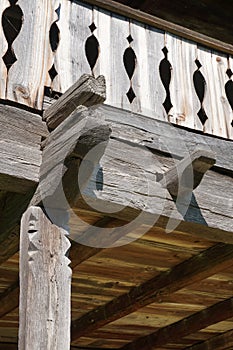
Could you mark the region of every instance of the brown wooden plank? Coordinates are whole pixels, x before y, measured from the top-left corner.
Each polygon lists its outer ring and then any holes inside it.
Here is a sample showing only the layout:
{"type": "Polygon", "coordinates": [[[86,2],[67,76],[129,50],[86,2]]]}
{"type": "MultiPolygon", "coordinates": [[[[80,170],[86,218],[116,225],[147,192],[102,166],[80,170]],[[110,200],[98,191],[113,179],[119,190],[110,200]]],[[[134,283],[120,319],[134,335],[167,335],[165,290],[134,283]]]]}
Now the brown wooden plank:
{"type": "MultiPolygon", "coordinates": [[[[209,307],[175,323],[162,328],[147,336],[142,337],[131,343],[126,345],[121,348],[123,350],[140,350],[138,349],[148,350],[165,345],[165,344],[177,341],[186,336],[196,332],[209,326],[214,324],[225,320],[233,316],[233,298],[230,298],[209,307]]],[[[216,349],[215,346],[208,348],[209,349],[216,349]]]]}
{"type": "Polygon", "coordinates": [[[207,350],[212,349],[216,350],[231,349],[232,346],[233,348],[233,330],[231,330],[224,333],[221,333],[205,341],[197,343],[190,347],[186,348],[186,350],[207,350]]]}
{"type": "Polygon", "coordinates": [[[109,0],[107,1],[103,0],[84,0],[83,2],[94,5],[107,10],[127,17],[155,27],[169,32],[180,36],[187,39],[192,40],[206,46],[228,53],[233,53],[233,45],[229,44],[194,31],[173,23],[166,21],[162,19],[119,3],[120,2],[109,0]]]}
{"type": "Polygon", "coordinates": [[[0,316],[1,318],[5,315],[9,313],[14,310],[18,306],[19,294],[18,281],[15,281],[17,282],[13,284],[1,295],[0,300],[0,316]]]}
{"type": "Polygon", "coordinates": [[[86,314],[82,317],[72,322],[72,340],[74,341],[82,336],[107,324],[113,321],[129,314],[139,309],[144,306],[157,301],[161,296],[161,294],[170,294],[186,286],[194,283],[210,276],[227,267],[232,266],[233,262],[233,246],[231,245],[218,244],[176,266],[169,272],[162,273],[137,287],[133,287],[128,293],[124,294],[104,305],[86,314]]]}

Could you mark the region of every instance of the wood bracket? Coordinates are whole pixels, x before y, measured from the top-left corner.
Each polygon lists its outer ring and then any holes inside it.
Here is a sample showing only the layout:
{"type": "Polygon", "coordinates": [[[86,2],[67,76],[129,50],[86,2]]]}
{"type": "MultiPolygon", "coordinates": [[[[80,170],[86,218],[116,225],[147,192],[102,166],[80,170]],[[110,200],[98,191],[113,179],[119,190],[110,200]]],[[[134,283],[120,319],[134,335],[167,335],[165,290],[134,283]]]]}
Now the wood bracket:
{"type": "Polygon", "coordinates": [[[177,164],[162,175],[162,179],[158,182],[165,188],[166,187],[169,192],[172,196],[176,196],[180,193],[186,193],[192,191],[197,187],[198,187],[205,173],[215,164],[216,160],[215,154],[213,152],[205,150],[196,150],[181,160],[177,164]]]}

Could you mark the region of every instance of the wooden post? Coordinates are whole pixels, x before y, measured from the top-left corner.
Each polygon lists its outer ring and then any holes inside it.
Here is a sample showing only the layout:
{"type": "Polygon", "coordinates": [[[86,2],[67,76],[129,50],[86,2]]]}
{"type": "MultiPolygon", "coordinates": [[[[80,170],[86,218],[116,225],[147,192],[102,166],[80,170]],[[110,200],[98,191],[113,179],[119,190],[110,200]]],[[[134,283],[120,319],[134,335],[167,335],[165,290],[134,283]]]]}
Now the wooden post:
{"type": "Polygon", "coordinates": [[[19,339],[19,350],[36,350],[40,349],[47,350],[66,350],[70,349],[70,311],[71,289],[71,270],[68,265],[70,261],[66,256],[70,243],[66,236],[66,231],[52,224],[39,207],[30,207],[23,216],[21,222],[20,253],[20,316],[19,339]]]}

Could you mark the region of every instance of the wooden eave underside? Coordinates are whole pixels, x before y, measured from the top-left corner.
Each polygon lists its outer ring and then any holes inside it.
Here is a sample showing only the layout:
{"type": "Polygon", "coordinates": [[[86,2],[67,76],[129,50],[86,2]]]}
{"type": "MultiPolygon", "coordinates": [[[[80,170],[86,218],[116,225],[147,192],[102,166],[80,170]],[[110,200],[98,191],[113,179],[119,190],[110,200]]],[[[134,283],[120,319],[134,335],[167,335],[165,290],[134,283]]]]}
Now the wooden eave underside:
{"type": "MultiPolygon", "coordinates": [[[[220,150],[232,149],[232,142],[210,137],[215,150],[217,159],[215,168],[208,173],[202,183],[194,192],[197,202],[190,211],[196,214],[185,220],[171,233],[165,233],[166,219],[162,218],[141,237],[134,242],[121,247],[104,249],[87,247],[73,241],[70,255],[73,272],[72,289],[72,349],[86,350],[119,349],[131,350],[144,349],[186,349],[195,350],[216,349],[228,349],[232,346],[233,310],[233,272],[232,208],[230,207],[232,186],[232,171],[231,154],[221,154],[220,150]],[[210,228],[198,221],[201,212],[209,222],[210,228]],[[212,201],[212,213],[202,200],[203,196],[212,201]],[[222,199],[223,187],[227,192],[222,199]]],[[[15,228],[1,247],[0,286],[0,346],[5,349],[17,349],[18,313],[18,283],[17,222],[15,228]]],[[[150,132],[136,127],[138,115],[130,115],[135,124],[130,126],[118,120],[124,132],[119,133],[116,121],[116,108],[112,117],[108,106],[102,108],[108,112],[108,119],[113,131],[109,146],[109,155],[119,142],[128,152],[131,146],[141,159],[141,154],[136,145],[147,146],[145,152],[152,152],[167,169],[175,161],[168,157],[163,147],[163,142],[159,144],[153,134],[158,126],[155,121],[150,121],[150,132]],[[129,134],[136,136],[134,140],[130,139],[129,134]]],[[[72,225],[71,220],[71,230],[80,235],[101,234],[101,228],[113,228],[122,226],[133,218],[138,212],[135,208],[117,215],[104,215],[90,209],[81,199],[74,209],[81,219],[97,227],[88,231],[85,227],[72,225]]],[[[183,139],[189,134],[195,142],[203,136],[181,129],[183,139]]],[[[6,193],[2,193],[2,209],[4,207],[6,193]]],[[[173,153],[180,152],[179,145],[176,141],[177,147],[173,153]]],[[[124,115],[123,111],[120,118],[128,120],[124,115]]],[[[174,203],[169,199],[170,206],[174,203]]],[[[124,191],[120,194],[124,197],[124,191]]]]}

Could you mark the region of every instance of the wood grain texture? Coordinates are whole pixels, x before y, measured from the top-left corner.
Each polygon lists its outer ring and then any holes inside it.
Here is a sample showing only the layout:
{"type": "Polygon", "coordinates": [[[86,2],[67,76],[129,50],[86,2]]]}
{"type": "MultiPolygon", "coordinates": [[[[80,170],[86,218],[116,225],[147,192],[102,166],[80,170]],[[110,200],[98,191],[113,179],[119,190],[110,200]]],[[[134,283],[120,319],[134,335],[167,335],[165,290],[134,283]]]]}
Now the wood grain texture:
{"type": "Polygon", "coordinates": [[[42,0],[39,7],[36,1],[30,1],[30,3],[24,0],[19,0],[17,3],[20,7],[24,15],[24,21],[20,32],[13,44],[13,47],[17,60],[13,65],[9,71],[8,77],[6,98],[34,108],[41,109],[42,105],[44,91],[45,79],[47,72],[46,62],[47,64],[46,48],[48,45],[48,33],[49,29],[47,25],[50,14],[50,1],[46,0],[42,0]],[[44,11],[40,11],[42,7],[44,11]]]}
{"type": "Polygon", "coordinates": [[[233,313],[233,299],[231,298],[223,301],[219,303],[213,305],[206,309],[193,314],[189,317],[160,329],[149,335],[138,339],[130,344],[122,347],[122,350],[137,350],[139,349],[150,350],[156,347],[160,347],[169,343],[173,342],[178,341],[182,338],[190,334],[194,333],[211,325],[225,320],[232,317],[233,313]]]}
{"type": "Polygon", "coordinates": [[[233,331],[231,330],[229,331],[224,333],[220,333],[219,335],[214,336],[207,340],[202,342],[198,342],[198,343],[190,347],[186,348],[186,350],[205,350],[212,349],[212,348],[216,350],[231,349],[229,348],[233,346],[233,331]]]}
{"type": "Polygon", "coordinates": [[[53,131],[47,139],[44,148],[42,156],[42,163],[40,171],[40,182],[36,193],[33,199],[33,203],[38,203],[43,200],[44,205],[51,207],[64,209],[65,210],[69,208],[69,204],[67,202],[67,198],[70,203],[75,202],[79,192],[79,185],[87,182],[93,170],[93,166],[98,163],[103,154],[111,132],[111,130],[100,114],[81,105],[61,124],[53,131]],[[100,144],[101,145],[98,149],[95,159],[93,159],[93,163],[86,161],[86,172],[78,185],[78,171],[81,159],[94,147],[100,144]],[[63,177],[63,190],[61,187],[61,181],[63,177]],[[66,169],[70,170],[65,175],[66,169]],[[74,186],[74,178],[76,180],[74,186]],[[65,198],[64,190],[66,194],[65,198]]]}
{"type": "Polygon", "coordinates": [[[49,221],[40,208],[36,207],[30,207],[22,218],[21,229],[20,254],[20,312],[19,349],[38,349],[38,347],[45,349],[55,349],[62,350],[70,348],[70,307],[71,285],[71,270],[68,266],[70,261],[66,256],[70,244],[65,231],[58,228],[49,221]]]}
{"type": "Polygon", "coordinates": [[[186,157],[179,162],[172,168],[163,174],[163,178],[160,182],[162,186],[166,187],[171,195],[176,196],[180,193],[184,195],[184,193],[195,189],[200,183],[204,175],[215,163],[215,158],[214,153],[198,150],[186,157]],[[191,181],[192,175],[193,179],[191,181]]]}
{"type": "Polygon", "coordinates": [[[72,339],[73,341],[117,319],[125,316],[148,304],[158,301],[163,293],[167,295],[181,289],[185,286],[189,285],[208,277],[228,266],[232,266],[233,262],[233,245],[218,244],[202,253],[176,266],[168,273],[161,274],[139,286],[133,287],[128,293],[124,294],[104,305],[86,314],[82,317],[72,322],[72,339]]]}
{"type": "Polygon", "coordinates": [[[2,105],[0,108],[0,136],[1,134],[0,149],[1,156],[0,165],[1,170],[0,181],[0,188],[5,191],[21,193],[26,193],[38,183],[39,179],[39,169],[41,162],[41,157],[40,144],[42,136],[47,135],[47,129],[40,116],[20,109],[15,107],[6,106],[2,105]]]}
{"type": "Polygon", "coordinates": [[[109,0],[107,2],[103,0],[85,0],[82,2],[94,5],[112,12],[118,13],[119,15],[127,17],[150,25],[162,30],[164,30],[176,35],[186,38],[186,39],[195,41],[203,45],[228,53],[233,53],[233,46],[229,44],[215,39],[189,29],[183,27],[174,23],[169,22],[162,19],[138,10],[131,8],[133,7],[126,6],[115,1],[109,0]]]}
{"type": "MultiPolygon", "coordinates": [[[[7,69],[2,58],[5,54],[6,53],[8,48],[8,44],[6,38],[2,29],[2,27],[1,26],[0,37],[0,58],[1,56],[0,63],[0,70],[1,74],[0,85],[0,98],[5,99],[6,90],[7,78],[7,69]]],[[[9,5],[9,4],[8,0],[2,0],[0,4],[0,15],[1,17],[4,11],[9,5]]]]}
{"type": "Polygon", "coordinates": [[[89,75],[85,74],[80,77],[77,82],[73,85],[54,103],[44,112],[43,119],[46,121],[47,125],[50,129],[54,129],[72,113],[78,106],[82,105],[88,107],[97,104],[103,103],[106,97],[106,86],[104,77],[100,76],[96,79],[89,75]]]}

